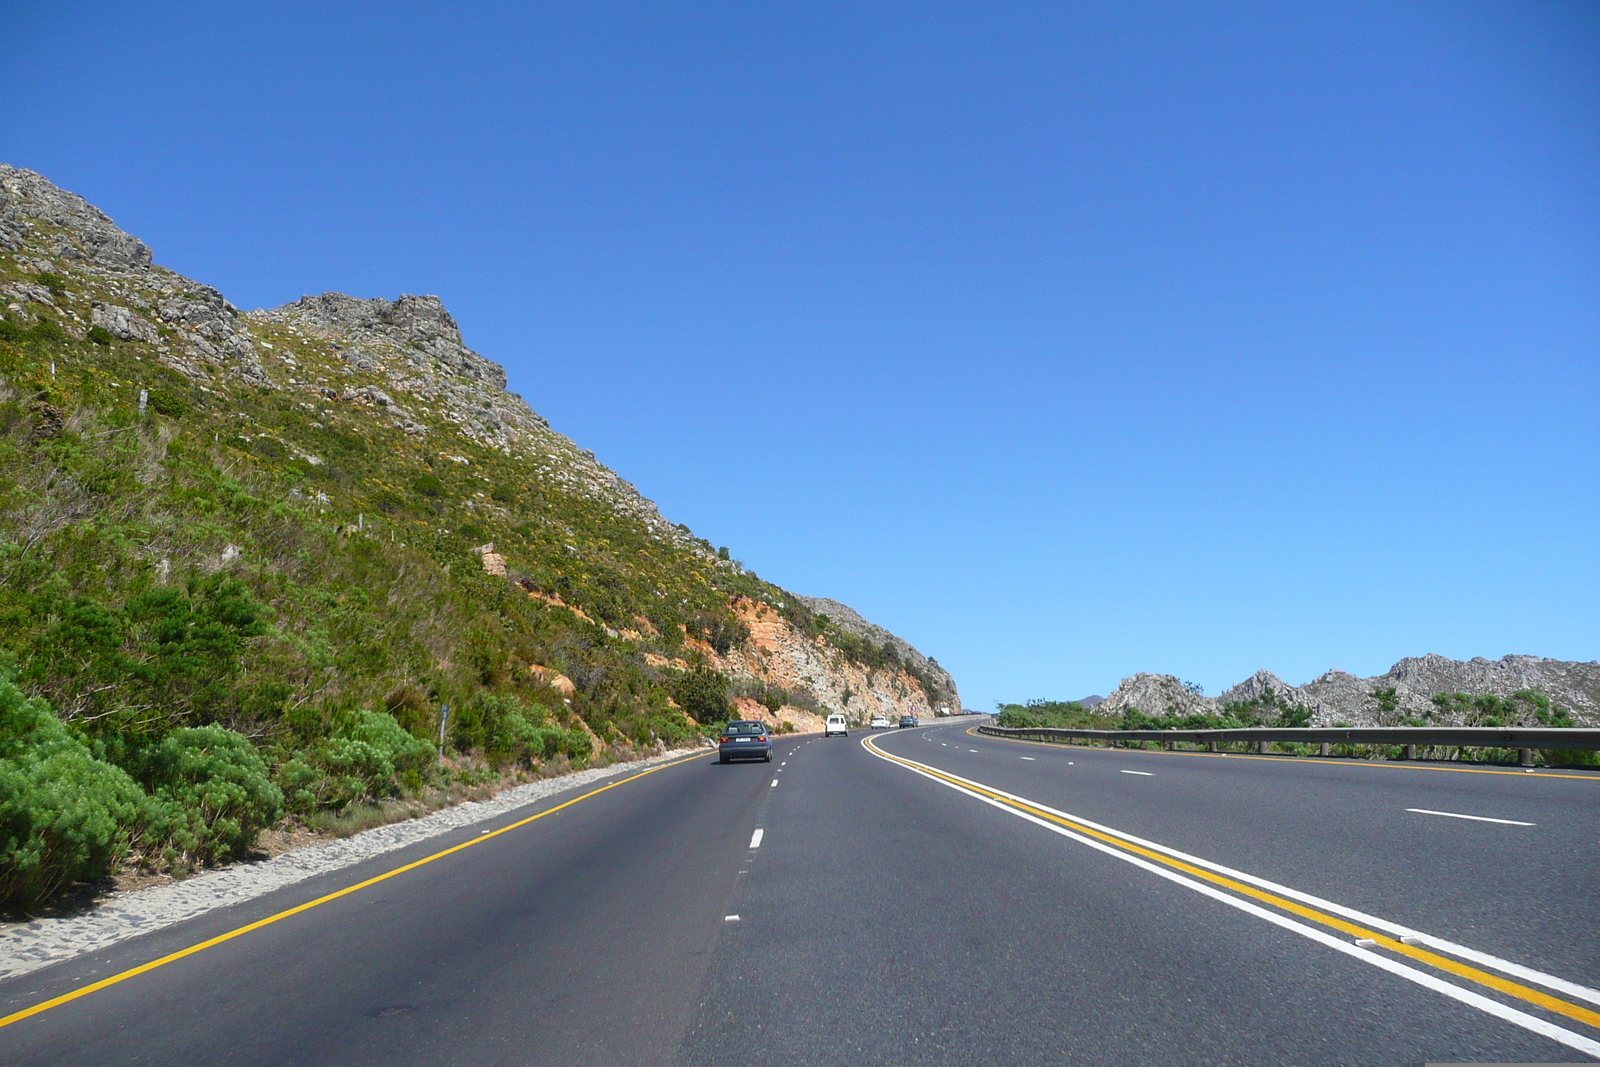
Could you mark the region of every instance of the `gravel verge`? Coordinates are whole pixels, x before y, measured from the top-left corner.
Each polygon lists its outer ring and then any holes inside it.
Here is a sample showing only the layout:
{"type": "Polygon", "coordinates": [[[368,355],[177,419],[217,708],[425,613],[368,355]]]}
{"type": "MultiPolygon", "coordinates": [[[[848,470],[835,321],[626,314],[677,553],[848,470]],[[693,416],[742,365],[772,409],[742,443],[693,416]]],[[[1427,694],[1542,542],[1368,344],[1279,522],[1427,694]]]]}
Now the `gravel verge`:
{"type": "Polygon", "coordinates": [[[293,850],[268,860],[220,868],[177,883],[109,895],[84,914],[0,925],[0,980],[26,974],[46,966],[193,918],[206,912],[242,902],[321,874],[334,871],[464,826],[496,818],[559,793],[574,790],[606,778],[624,776],[695,752],[687,748],[636,761],[616,764],[514,787],[487,801],[470,801],[414,819],[377,827],[343,839],[293,850]]]}

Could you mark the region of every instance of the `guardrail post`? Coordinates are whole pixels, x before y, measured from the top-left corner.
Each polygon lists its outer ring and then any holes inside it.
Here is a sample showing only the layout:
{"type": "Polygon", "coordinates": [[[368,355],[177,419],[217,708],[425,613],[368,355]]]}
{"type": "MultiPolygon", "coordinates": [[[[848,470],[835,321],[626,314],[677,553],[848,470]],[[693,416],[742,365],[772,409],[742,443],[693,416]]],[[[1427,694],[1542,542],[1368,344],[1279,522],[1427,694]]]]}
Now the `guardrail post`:
{"type": "Polygon", "coordinates": [[[1403,751],[1403,759],[1411,761],[1416,759],[1416,744],[1405,744],[1403,751]]]}
{"type": "Polygon", "coordinates": [[[1258,754],[1267,754],[1268,750],[1268,742],[1263,740],[1258,742],[1258,754]]]}
{"type": "Polygon", "coordinates": [[[1520,765],[1524,767],[1533,767],[1533,749],[1529,748],[1522,748],[1520,751],[1520,765]]]}
{"type": "Polygon", "coordinates": [[[1175,750],[1175,742],[1171,740],[1168,740],[1165,745],[1165,748],[1169,751],[1175,750]]]}
{"type": "Polygon", "coordinates": [[[1207,750],[1214,753],[1218,751],[1218,744],[1214,741],[1210,741],[1207,746],[1207,750]]]}
{"type": "Polygon", "coordinates": [[[1328,742],[1325,741],[1319,744],[1319,756],[1326,757],[1330,756],[1330,746],[1328,742]]]}

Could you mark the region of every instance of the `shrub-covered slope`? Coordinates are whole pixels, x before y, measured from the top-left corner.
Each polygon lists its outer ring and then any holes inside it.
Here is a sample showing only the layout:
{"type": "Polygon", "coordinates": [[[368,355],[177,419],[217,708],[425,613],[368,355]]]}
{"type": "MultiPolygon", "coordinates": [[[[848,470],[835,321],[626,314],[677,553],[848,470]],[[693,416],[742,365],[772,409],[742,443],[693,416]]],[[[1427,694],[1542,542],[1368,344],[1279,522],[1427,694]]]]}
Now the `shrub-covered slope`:
{"type": "Polygon", "coordinates": [[[875,641],[843,628],[661,517],[653,505],[506,391],[504,370],[468,349],[438,299],[360,300],[330,293],[269,311],[241,314],[215,290],[152,264],[150,250],[81,199],[26,171],[0,165],[0,653],[0,874],[0,898],[26,902],[108,869],[129,846],[145,864],[183,867],[236,855],[284,811],[308,816],[387,796],[443,788],[454,777],[546,768],[683,742],[737,710],[804,727],[829,706],[855,713],[961,705],[950,676],[899,641],[875,641]],[[441,725],[450,765],[436,767],[441,725]]]}

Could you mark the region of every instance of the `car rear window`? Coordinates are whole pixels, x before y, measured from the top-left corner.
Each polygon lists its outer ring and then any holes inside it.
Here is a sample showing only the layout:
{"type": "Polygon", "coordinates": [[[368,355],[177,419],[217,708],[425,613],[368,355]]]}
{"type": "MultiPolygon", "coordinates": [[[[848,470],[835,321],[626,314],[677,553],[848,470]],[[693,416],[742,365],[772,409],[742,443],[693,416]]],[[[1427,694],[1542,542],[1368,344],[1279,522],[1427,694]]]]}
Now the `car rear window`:
{"type": "Polygon", "coordinates": [[[759,722],[740,721],[728,723],[725,727],[724,734],[729,735],[757,735],[765,732],[765,725],[759,722]]]}

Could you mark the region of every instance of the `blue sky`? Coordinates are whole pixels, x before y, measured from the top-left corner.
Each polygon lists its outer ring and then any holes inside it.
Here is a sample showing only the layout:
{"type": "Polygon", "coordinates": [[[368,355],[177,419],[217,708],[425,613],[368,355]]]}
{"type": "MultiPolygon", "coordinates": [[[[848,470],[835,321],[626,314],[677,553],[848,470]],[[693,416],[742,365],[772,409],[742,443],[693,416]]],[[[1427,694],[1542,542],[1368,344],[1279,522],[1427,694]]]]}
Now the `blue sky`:
{"type": "Polygon", "coordinates": [[[0,160],[35,169],[100,206],[171,266],[254,308],[334,288],[360,297],[435,292],[534,407],[680,520],[781,586],[844,600],[950,666],[968,704],[1106,692],[1135,670],[1177,673],[1215,693],[1263,666],[1298,684],[1331,667],[1373,675],[1404,655],[1600,657],[1600,8],[1585,3],[1007,4],[0,4],[8,39],[0,160]]]}

